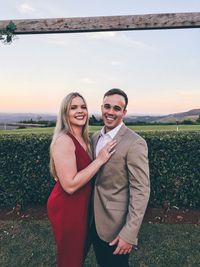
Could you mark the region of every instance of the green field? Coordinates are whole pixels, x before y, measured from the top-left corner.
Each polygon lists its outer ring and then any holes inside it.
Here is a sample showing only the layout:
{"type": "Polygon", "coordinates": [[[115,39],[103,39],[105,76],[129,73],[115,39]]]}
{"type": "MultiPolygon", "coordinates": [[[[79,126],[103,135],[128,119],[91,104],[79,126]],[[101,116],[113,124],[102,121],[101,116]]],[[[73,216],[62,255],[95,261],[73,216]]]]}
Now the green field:
{"type": "Polygon", "coordinates": [[[34,127],[34,128],[19,129],[11,130],[0,130],[0,134],[31,134],[40,133],[38,134],[42,133],[49,134],[47,133],[51,134],[53,133],[53,129],[55,128],[51,127],[39,128],[34,127]]]}
{"type": "MultiPolygon", "coordinates": [[[[127,126],[131,129],[132,129],[137,132],[162,131],[177,131],[177,126],[175,125],[147,125],[143,126],[139,125],[136,125],[132,126],[127,126]]],[[[54,128],[52,127],[48,127],[46,128],[28,128],[24,129],[8,130],[0,130],[0,134],[28,134],[37,133],[52,134],[54,128]]],[[[200,125],[179,125],[178,128],[179,131],[200,131],[200,125]]],[[[89,126],[89,130],[90,132],[94,132],[102,128],[100,127],[102,126],[89,126]]]]}
{"type": "MultiPolygon", "coordinates": [[[[177,131],[177,126],[175,125],[140,125],[136,125],[132,126],[127,126],[131,129],[137,132],[141,132],[146,131],[144,132],[155,131],[177,131]]],[[[200,125],[179,125],[178,128],[179,131],[200,131],[200,125]]],[[[90,128],[89,128],[91,132],[94,132],[102,128],[100,127],[102,126],[90,126],[90,128]]]]}

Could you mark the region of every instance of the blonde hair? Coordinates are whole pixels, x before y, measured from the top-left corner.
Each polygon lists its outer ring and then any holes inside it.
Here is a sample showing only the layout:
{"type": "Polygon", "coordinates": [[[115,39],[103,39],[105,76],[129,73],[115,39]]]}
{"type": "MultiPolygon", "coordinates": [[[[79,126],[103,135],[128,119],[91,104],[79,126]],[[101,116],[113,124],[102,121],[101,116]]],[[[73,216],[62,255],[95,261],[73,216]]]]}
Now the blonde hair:
{"type": "MultiPolygon", "coordinates": [[[[69,117],[70,116],[68,116],[72,100],[76,97],[78,97],[82,98],[87,108],[87,105],[85,100],[82,95],[77,92],[73,92],[64,97],[64,98],[61,103],[60,109],[58,114],[53,136],[52,141],[50,145],[50,171],[53,177],[56,178],[56,172],[54,162],[52,156],[52,149],[53,145],[58,137],[61,133],[69,133],[73,134],[73,130],[70,124],[69,117]]],[[[87,117],[87,120],[82,130],[82,135],[87,147],[88,152],[90,152],[90,145],[88,133],[88,125],[89,117],[87,117]]]]}

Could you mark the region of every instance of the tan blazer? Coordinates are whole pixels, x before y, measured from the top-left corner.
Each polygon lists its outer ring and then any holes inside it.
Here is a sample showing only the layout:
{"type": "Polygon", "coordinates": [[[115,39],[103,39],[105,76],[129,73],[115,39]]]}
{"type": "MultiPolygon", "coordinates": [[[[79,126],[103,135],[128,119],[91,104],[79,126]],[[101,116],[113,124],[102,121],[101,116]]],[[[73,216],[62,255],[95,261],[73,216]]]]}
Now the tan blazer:
{"type": "MultiPolygon", "coordinates": [[[[129,243],[137,245],[137,237],[147,205],[149,199],[150,189],[147,145],[144,139],[124,125],[123,125],[118,132],[114,139],[117,140],[116,152],[111,157],[107,163],[100,169],[96,176],[94,191],[94,216],[98,235],[104,241],[109,242],[119,235],[121,238],[129,243]]],[[[92,140],[93,150],[95,155],[96,146],[101,133],[98,132],[93,135],[92,140]]]]}

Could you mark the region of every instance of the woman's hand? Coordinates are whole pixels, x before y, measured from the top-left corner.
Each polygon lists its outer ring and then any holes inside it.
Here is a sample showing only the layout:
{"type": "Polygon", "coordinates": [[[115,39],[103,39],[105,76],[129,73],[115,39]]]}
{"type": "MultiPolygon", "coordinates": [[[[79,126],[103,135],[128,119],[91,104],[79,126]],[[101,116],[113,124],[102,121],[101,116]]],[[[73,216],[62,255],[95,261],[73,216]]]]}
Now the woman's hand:
{"type": "Polygon", "coordinates": [[[101,161],[103,165],[105,163],[106,163],[111,156],[116,150],[114,149],[117,143],[117,141],[115,140],[108,142],[100,151],[97,157],[97,159],[101,161]]]}

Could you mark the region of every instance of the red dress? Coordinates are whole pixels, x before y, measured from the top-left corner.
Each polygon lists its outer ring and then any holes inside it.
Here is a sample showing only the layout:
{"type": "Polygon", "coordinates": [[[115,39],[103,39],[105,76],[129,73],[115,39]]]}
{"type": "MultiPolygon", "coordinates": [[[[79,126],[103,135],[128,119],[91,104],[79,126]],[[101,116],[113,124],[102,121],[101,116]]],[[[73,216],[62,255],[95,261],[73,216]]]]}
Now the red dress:
{"type": "MultiPolygon", "coordinates": [[[[90,182],[89,182],[81,188],[71,195],[64,191],[59,181],[58,180],[49,197],[47,204],[48,216],[52,226],[57,248],[57,261],[58,267],[79,267],[83,266],[84,256],[84,249],[86,240],[86,236],[88,223],[88,213],[91,190],[92,187],[90,182]]],[[[72,139],[74,143],[75,147],[76,162],[77,166],[77,172],[85,168],[90,164],[91,160],[88,154],[80,144],[75,137],[70,134],[68,134],[72,139]]]]}

